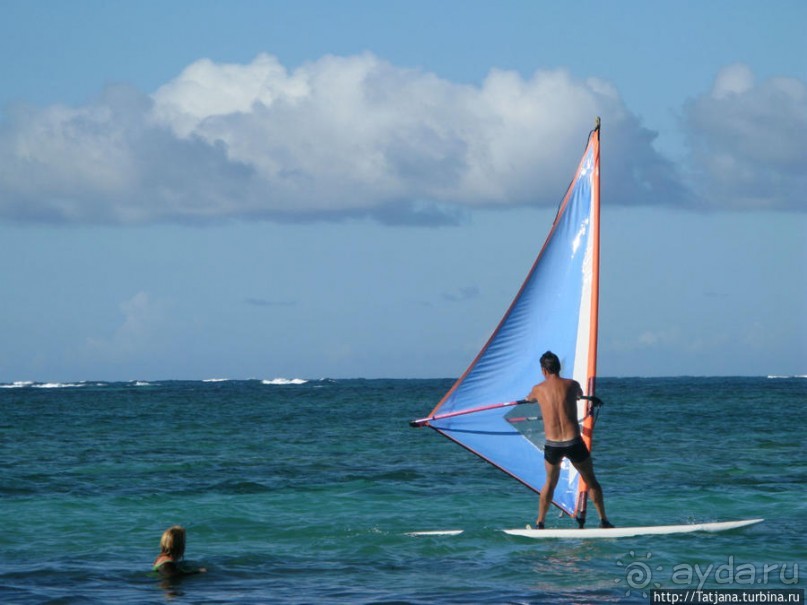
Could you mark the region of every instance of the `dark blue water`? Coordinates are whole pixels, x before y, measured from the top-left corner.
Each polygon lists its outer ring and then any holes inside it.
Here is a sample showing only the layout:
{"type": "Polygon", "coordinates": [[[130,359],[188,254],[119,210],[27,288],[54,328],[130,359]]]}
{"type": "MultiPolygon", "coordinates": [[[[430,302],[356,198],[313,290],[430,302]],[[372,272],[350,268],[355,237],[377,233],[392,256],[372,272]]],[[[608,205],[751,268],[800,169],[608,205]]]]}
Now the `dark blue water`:
{"type": "MultiPolygon", "coordinates": [[[[612,520],[619,525],[669,524],[765,517],[765,523],[734,532],[588,541],[532,541],[508,536],[496,530],[533,521],[538,496],[431,430],[408,428],[408,420],[426,415],[452,383],[447,380],[321,380],[295,384],[266,384],[260,381],[120,383],[81,383],[69,385],[4,385],[0,398],[0,603],[570,603],[648,602],[642,594],[653,587],[747,587],[804,587],[807,573],[807,461],[802,417],[807,409],[806,378],[667,378],[663,379],[601,379],[598,394],[607,402],[597,425],[595,463],[612,520]],[[188,529],[187,558],[205,565],[210,572],[166,584],[149,572],[163,529],[178,522],[188,529]],[[466,532],[455,537],[410,537],[408,531],[463,528],[466,532]]],[[[551,518],[552,525],[565,526],[568,521],[551,518]]]]}

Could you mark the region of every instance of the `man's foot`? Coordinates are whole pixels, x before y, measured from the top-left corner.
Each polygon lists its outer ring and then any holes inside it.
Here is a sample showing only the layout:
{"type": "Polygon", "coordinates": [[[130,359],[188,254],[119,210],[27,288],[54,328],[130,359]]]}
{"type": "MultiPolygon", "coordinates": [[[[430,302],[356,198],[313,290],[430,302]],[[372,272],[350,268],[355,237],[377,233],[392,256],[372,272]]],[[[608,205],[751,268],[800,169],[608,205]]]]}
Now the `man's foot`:
{"type": "Polygon", "coordinates": [[[545,529],[545,527],[544,522],[538,522],[537,525],[537,529],[545,529]]]}
{"type": "Polygon", "coordinates": [[[612,524],[606,519],[601,519],[599,527],[602,528],[613,528],[616,527],[612,524]]]}

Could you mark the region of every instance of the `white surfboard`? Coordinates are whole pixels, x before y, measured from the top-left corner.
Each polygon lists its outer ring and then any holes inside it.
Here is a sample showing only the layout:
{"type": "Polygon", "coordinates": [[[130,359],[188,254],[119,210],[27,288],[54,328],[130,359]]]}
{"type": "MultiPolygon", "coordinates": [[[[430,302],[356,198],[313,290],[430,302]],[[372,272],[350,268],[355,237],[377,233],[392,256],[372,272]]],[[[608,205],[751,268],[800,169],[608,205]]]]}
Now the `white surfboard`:
{"type": "Polygon", "coordinates": [[[539,539],[546,538],[565,538],[580,539],[603,538],[617,538],[647,535],[661,535],[700,532],[717,532],[735,529],[759,523],[765,519],[755,519],[734,521],[693,524],[648,526],[606,528],[574,529],[506,529],[502,531],[510,535],[539,539]]]}
{"type": "Polygon", "coordinates": [[[423,531],[409,532],[405,535],[414,536],[452,536],[461,534],[464,530],[434,530],[430,531],[423,531]]]}

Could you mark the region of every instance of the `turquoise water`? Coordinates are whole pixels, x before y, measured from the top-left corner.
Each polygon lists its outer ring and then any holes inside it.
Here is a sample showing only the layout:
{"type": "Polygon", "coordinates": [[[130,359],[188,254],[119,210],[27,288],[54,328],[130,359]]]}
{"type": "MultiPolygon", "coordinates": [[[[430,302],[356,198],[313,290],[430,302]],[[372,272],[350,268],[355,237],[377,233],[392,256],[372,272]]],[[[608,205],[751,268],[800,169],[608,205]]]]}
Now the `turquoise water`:
{"type": "MultiPolygon", "coordinates": [[[[79,383],[75,385],[5,385],[0,394],[0,603],[574,603],[649,602],[643,593],[655,586],[672,588],[715,587],[791,587],[804,588],[807,571],[807,450],[801,424],[807,404],[807,378],[667,378],[663,379],[601,379],[598,393],[606,402],[595,435],[595,461],[611,519],[618,525],[669,524],[765,517],[765,523],[734,532],[589,541],[528,541],[495,531],[533,521],[538,497],[474,456],[428,429],[409,429],[408,420],[426,415],[452,383],[447,380],[318,380],[295,384],[266,384],[260,381],[117,383],[79,383]],[[149,572],[163,529],[177,522],[188,528],[187,558],[205,565],[210,572],[165,584],[149,572]],[[455,537],[410,537],[408,531],[465,528],[455,537]]],[[[550,517],[553,526],[569,522],[550,517]]]]}

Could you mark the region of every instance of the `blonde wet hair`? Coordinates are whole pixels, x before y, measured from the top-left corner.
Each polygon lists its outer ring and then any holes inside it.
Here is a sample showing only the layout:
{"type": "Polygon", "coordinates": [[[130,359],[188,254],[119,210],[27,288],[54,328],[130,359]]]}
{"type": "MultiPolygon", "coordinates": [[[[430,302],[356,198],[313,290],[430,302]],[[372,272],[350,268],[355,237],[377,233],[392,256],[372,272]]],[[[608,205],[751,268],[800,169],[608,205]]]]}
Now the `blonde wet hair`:
{"type": "Polygon", "coordinates": [[[173,560],[179,560],[183,558],[185,550],[186,535],[186,531],[183,526],[176,525],[167,529],[163,534],[160,541],[161,554],[170,556],[173,560]]]}

